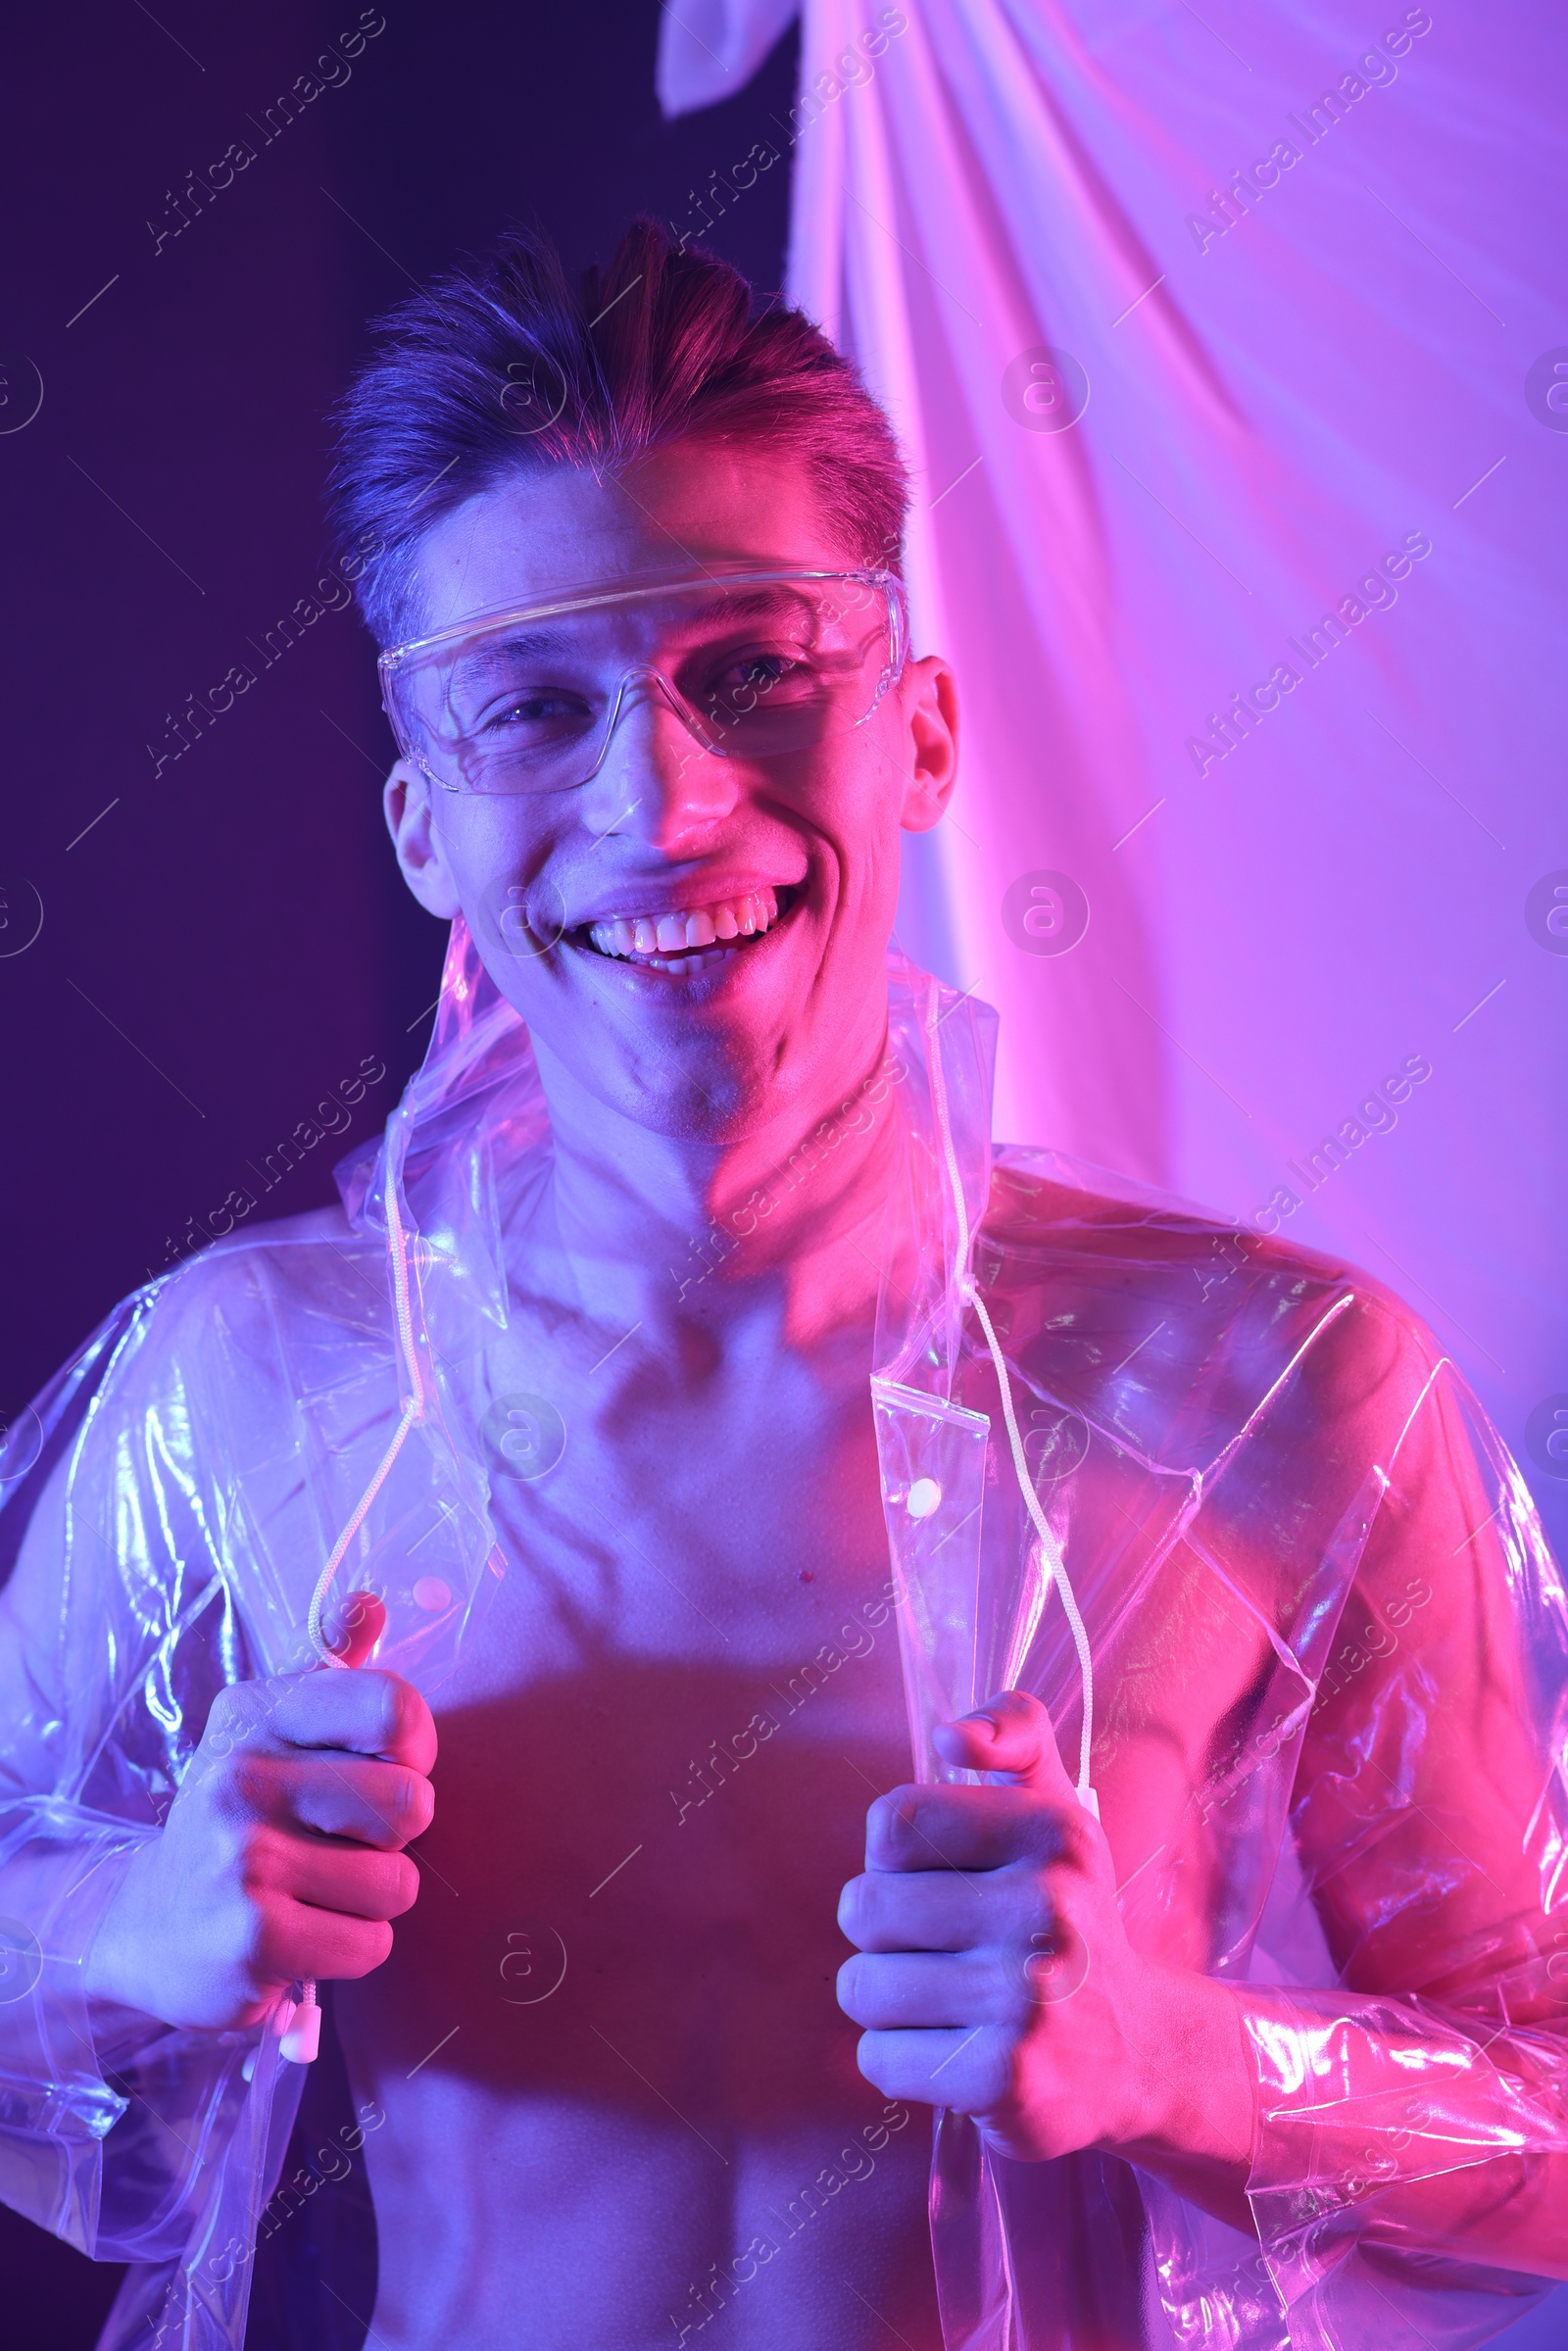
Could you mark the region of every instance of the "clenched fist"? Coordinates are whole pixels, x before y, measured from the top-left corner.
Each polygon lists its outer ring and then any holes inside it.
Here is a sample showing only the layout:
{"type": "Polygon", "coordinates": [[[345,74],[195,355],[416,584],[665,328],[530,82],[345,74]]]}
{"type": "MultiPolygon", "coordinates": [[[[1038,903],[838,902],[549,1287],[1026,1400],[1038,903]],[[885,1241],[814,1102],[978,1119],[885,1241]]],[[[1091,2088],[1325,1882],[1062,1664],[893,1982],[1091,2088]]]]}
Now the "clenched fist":
{"type": "Polygon", "coordinates": [[[840,1927],[859,1950],[839,1973],[839,2004],[864,2031],[859,2046],[859,2069],[885,2094],[969,2113],[1001,2151],[1035,2161],[1090,2145],[1128,2148],[1164,2135],[1172,2084],[1160,2062],[1175,1986],[1170,1972],[1142,1959],[1131,1949],[1118,1911],[1113,1861],[1100,1824],[1079,1802],[1058,1756],[1049,1715],[1035,1699],[1005,1691],[980,1712],[938,1730],[939,1749],[950,1763],[1007,1776],[1012,1785],[905,1787],[879,1798],[869,1809],[865,1873],[844,1888],[840,1927]]]}
{"type": "Polygon", "coordinates": [[[403,1849],[432,1819],[436,1733],[426,1702],[410,1684],[388,1671],[314,1671],[230,1687],[221,1692],[160,1834],[136,1854],[103,1920],[88,1961],[87,1991],[183,2027],[236,2029],[260,2022],[295,1979],[359,1979],[384,1962],[392,1949],[392,1921],[414,1905],[418,1873],[403,1849]]]}

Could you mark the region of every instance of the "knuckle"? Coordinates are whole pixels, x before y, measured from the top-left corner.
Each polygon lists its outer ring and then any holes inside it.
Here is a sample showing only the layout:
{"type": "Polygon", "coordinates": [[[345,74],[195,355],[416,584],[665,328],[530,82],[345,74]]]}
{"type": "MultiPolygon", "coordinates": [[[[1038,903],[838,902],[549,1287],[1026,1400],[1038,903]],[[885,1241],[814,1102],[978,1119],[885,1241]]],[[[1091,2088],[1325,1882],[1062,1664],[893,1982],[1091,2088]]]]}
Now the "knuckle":
{"type": "Polygon", "coordinates": [[[278,1879],[276,1841],[271,1832],[260,1824],[254,1824],[237,1839],[232,1862],[232,1877],[245,1900],[253,1906],[265,1900],[276,1886],[278,1879]]]}
{"type": "Polygon", "coordinates": [[[204,1730],[202,1744],[219,1753],[230,1751],[250,1734],[257,1711],[254,1684],[228,1684],[220,1689],[212,1703],[204,1730]]]}
{"type": "Polygon", "coordinates": [[[848,1939],[858,1944],[863,1941],[868,1922],[867,1915],[868,1888],[866,1879],[859,1877],[847,1883],[840,1893],[837,1916],[839,1928],[848,1939]]]}
{"type": "Polygon", "coordinates": [[[366,1922],[353,1935],[343,1961],[334,1972],[344,1977],[357,1979],[370,1973],[385,1963],[393,1948],[393,1930],[387,1922],[366,1922]]]}
{"type": "Polygon", "coordinates": [[[867,1853],[895,1856],[907,1846],[918,1827],[922,1803],[922,1791],[913,1787],[903,1787],[877,1797],[867,1811],[867,1853]]]}
{"type": "Polygon", "coordinates": [[[1046,1874],[1038,1868],[1026,1866],[1012,1874],[1008,1906],[1009,1923],[1017,1939],[1027,1940],[1037,1933],[1050,1933],[1059,1916],[1059,1906],[1054,1899],[1046,1874]]]}
{"type": "Polygon", "coordinates": [[[203,1739],[210,1739],[231,1732],[236,1726],[238,1718],[234,1688],[225,1684],[217,1692],[210,1707],[203,1739]]]}
{"type": "Polygon", "coordinates": [[[219,1758],[207,1781],[208,1799],[216,1814],[225,1822],[242,1823],[249,1821],[261,1812],[261,1777],[254,1760],[247,1751],[241,1749],[219,1758]]]}
{"type": "Polygon", "coordinates": [[[276,1960],[274,1923],[269,1911],[260,1900],[245,1898],[236,1908],[229,1934],[229,1941],[234,1963],[244,1975],[250,1987],[255,1990],[276,1971],[276,1960]]]}
{"type": "Polygon", "coordinates": [[[1011,2096],[1016,2079],[1018,2042],[1011,2033],[994,2031],[981,2035],[975,2046],[972,2104],[978,2108],[988,2110],[1004,2105],[1011,2096]]]}
{"type": "Polygon", "coordinates": [[[1030,2021],[1038,2004],[1038,1994],[1032,1971],[1039,1952],[1019,1949],[1009,1951],[997,1960],[991,1973],[986,2000],[989,2021],[1008,2028],[1021,2029],[1030,2021]]]}
{"type": "Polygon", "coordinates": [[[857,2064],[861,2076],[888,2096],[894,2096],[900,2086],[888,2035],[880,2032],[868,2031],[861,2033],[857,2046],[857,2064]]]}
{"type": "Polygon", "coordinates": [[[420,1889],[420,1880],[417,1868],[406,1855],[392,1856],[393,1867],[389,1877],[386,1914],[389,1919],[403,1915],[415,1905],[420,1889]]]}
{"type": "Polygon", "coordinates": [[[253,1753],[245,1752],[235,1756],[224,1775],[223,1784],[227,1800],[239,1810],[259,1816],[268,1811],[272,1790],[272,1775],[267,1763],[253,1753]]]}
{"type": "Polygon", "coordinates": [[[430,1825],[434,1810],[434,1792],[428,1780],[411,1769],[399,1768],[396,1774],[394,1797],[394,1818],[401,1837],[405,1842],[416,1837],[430,1825]]]}
{"type": "MultiPolygon", "coordinates": [[[[393,1745],[400,1742],[403,1734],[411,1722],[411,1701],[416,1700],[418,1694],[400,1677],[384,1671],[374,1672],[375,1727],[383,1745],[393,1745]]],[[[361,1680],[371,1679],[362,1668],[361,1680]]]]}
{"type": "Polygon", "coordinates": [[[1047,1862],[1061,1860],[1076,1861],[1080,1856],[1081,1848],[1076,1824],[1057,1806],[1036,1800],[1028,1806],[1025,1830],[1026,1849],[1038,1859],[1047,1862]]]}
{"type": "Polygon", "coordinates": [[[1043,1719],[1050,1720],[1047,1710],[1039,1699],[1029,1693],[1010,1687],[987,1702],[987,1710],[1005,1717],[1012,1723],[1033,1725],[1043,1719]]]}

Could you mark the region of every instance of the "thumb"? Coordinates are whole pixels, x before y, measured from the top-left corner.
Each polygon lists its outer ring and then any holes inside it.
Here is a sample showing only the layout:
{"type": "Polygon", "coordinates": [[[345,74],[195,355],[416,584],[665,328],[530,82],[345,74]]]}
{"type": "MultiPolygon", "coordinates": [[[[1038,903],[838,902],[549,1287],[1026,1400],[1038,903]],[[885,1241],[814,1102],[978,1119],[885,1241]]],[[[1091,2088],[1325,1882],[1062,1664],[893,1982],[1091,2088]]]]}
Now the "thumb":
{"type": "Polygon", "coordinates": [[[387,1612],[384,1602],[373,1592],[357,1589],[346,1595],[331,1635],[324,1637],[338,1666],[355,1667],[362,1665],[373,1651],[385,1627],[387,1612]]]}
{"type": "Polygon", "coordinates": [[[1038,1699],[1018,1690],[1004,1690],[958,1721],[937,1727],[932,1741],[945,1761],[965,1768],[1006,1775],[1016,1784],[1049,1797],[1077,1801],[1076,1788],[1061,1760],[1049,1711],[1038,1699]]]}

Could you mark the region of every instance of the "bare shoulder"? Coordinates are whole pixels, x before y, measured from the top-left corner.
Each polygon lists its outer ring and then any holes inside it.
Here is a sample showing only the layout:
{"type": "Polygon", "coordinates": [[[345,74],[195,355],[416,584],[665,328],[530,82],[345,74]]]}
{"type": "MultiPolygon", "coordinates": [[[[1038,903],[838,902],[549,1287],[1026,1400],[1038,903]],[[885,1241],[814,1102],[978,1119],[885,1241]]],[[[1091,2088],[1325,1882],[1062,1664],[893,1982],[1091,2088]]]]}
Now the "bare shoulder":
{"type": "Polygon", "coordinates": [[[1148,1375],[1229,1391],[1234,1410],[1274,1394],[1271,1442],[1293,1447],[1325,1444],[1375,1460],[1396,1443],[1446,1363],[1445,1353],[1418,1313],[1377,1277],[1347,1259],[1256,1233],[1138,1185],[1086,1170],[1050,1152],[1000,1152],[980,1243],[982,1279],[1020,1300],[1010,1319],[1024,1330],[1039,1316],[1045,1329],[1103,1331],[1106,1347],[1124,1330],[1131,1346],[1148,1337],[1148,1375]],[[1037,1300],[1033,1313],[1021,1307],[1030,1290],[1037,1300]]]}

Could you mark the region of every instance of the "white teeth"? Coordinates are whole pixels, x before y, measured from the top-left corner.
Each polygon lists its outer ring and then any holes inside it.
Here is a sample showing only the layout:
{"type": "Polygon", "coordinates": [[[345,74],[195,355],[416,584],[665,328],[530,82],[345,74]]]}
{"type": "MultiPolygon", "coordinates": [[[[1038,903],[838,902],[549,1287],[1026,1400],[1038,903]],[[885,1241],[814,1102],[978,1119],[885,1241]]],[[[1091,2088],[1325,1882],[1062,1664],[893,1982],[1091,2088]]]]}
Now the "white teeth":
{"type": "Polygon", "coordinates": [[[589,939],[600,952],[612,956],[653,958],[663,968],[669,958],[692,957],[691,967],[703,968],[719,957],[710,952],[696,959],[703,950],[722,949],[723,943],[763,934],[778,920],[778,898],[773,888],[764,889],[684,911],[608,919],[589,926],[589,939]]]}

